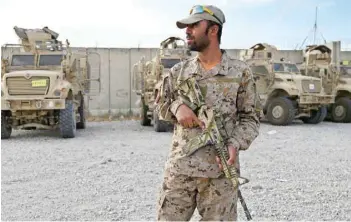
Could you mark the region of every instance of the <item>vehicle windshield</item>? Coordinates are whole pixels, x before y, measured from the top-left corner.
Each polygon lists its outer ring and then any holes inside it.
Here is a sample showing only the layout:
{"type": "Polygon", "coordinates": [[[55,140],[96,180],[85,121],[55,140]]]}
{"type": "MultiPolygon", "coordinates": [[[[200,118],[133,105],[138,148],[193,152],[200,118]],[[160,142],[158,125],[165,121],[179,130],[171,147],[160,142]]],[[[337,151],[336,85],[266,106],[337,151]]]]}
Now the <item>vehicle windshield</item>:
{"type": "Polygon", "coordinates": [[[343,77],[351,78],[351,66],[341,66],[340,68],[342,78],[343,77]]]}
{"type": "Polygon", "coordinates": [[[55,55],[40,55],[39,62],[39,66],[60,66],[61,64],[62,59],[63,55],[57,54],[55,55]]]}
{"type": "Polygon", "coordinates": [[[180,62],[180,59],[161,59],[162,66],[166,69],[170,69],[171,68],[176,64],[180,62]]]}
{"type": "Polygon", "coordinates": [[[11,66],[35,66],[34,57],[35,59],[34,55],[13,55],[12,57],[11,66]]]}
{"type": "Polygon", "coordinates": [[[263,65],[254,65],[250,67],[252,68],[251,69],[254,74],[268,75],[269,73],[269,72],[265,66],[263,65]]]}
{"type": "Polygon", "coordinates": [[[296,65],[295,64],[287,63],[274,63],[274,71],[277,72],[287,72],[300,73],[300,72],[296,65]]]}

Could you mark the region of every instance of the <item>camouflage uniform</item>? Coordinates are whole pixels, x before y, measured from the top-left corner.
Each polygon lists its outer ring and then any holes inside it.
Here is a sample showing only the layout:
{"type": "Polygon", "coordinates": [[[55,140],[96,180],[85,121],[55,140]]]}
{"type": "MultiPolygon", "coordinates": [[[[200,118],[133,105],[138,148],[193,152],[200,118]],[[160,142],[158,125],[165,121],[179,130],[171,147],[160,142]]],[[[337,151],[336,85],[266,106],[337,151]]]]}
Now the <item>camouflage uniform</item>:
{"type": "MultiPolygon", "coordinates": [[[[223,116],[223,121],[217,124],[227,145],[231,145],[240,150],[246,150],[258,135],[260,123],[256,110],[257,104],[257,97],[256,88],[251,71],[245,62],[228,57],[226,51],[222,50],[222,59],[220,64],[207,71],[203,69],[197,57],[189,59],[175,65],[164,79],[162,87],[160,105],[162,105],[159,114],[160,118],[175,123],[170,154],[166,164],[163,186],[159,197],[157,210],[158,220],[190,220],[196,206],[203,220],[237,220],[237,192],[233,192],[233,188],[230,180],[226,179],[223,173],[219,168],[215,158],[216,154],[214,147],[204,144],[198,144],[198,149],[190,155],[184,147],[188,140],[201,134],[201,128],[184,128],[176,122],[175,114],[178,108],[183,102],[174,86],[189,77],[194,76],[199,84],[207,106],[212,107],[223,116]]],[[[236,166],[239,173],[239,156],[237,151],[236,166]]]]}

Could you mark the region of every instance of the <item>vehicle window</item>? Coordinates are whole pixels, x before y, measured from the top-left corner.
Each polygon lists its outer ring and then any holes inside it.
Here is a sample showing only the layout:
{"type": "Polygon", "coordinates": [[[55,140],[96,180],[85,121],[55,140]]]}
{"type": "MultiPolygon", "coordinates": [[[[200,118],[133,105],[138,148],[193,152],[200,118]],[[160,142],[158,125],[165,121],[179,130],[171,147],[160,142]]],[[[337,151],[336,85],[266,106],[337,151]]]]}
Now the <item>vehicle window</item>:
{"type": "Polygon", "coordinates": [[[284,72],[284,68],[282,64],[278,63],[275,63],[274,66],[274,71],[277,72],[284,72]]]}
{"type": "Polygon", "coordinates": [[[180,59],[161,59],[161,63],[164,68],[169,69],[171,68],[176,64],[180,62],[180,59]]]}
{"type": "Polygon", "coordinates": [[[268,74],[268,71],[265,66],[252,66],[251,69],[253,73],[258,74],[266,74],[264,75],[268,74]]]}
{"type": "Polygon", "coordinates": [[[295,64],[285,63],[274,63],[274,66],[273,67],[275,72],[291,72],[298,73],[300,72],[296,65],[295,64]]]}
{"type": "Polygon", "coordinates": [[[36,65],[34,63],[34,55],[13,55],[12,57],[11,66],[32,66],[36,65]]]}
{"type": "Polygon", "coordinates": [[[260,51],[258,51],[254,52],[255,59],[256,58],[264,58],[264,54],[265,56],[264,52],[260,51]]]}
{"type": "Polygon", "coordinates": [[[39,62],[39,66],[59,66],[61,65],[62,57],[64,56],[60,55],[40,55],[39,62]]]}
{"type": "Polygon", "coordinates": [[[290,72],[295,72],[295,73],[299,72],[299,70],[295,64],[283,64],[288,68],[286,69],[290,72]]]}

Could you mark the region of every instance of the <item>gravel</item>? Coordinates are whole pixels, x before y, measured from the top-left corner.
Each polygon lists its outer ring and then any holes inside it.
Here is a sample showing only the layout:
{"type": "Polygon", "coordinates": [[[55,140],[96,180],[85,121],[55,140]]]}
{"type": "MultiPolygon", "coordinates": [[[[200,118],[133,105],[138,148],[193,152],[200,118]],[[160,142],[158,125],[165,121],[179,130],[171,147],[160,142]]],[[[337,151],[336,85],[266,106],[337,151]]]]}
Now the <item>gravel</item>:
{"type": "MultiPolygon", "coordinates": [[[[1,142],[2,165],[1,180],[2,209],[1,214],[2,220],[140,220],[155,220],[156,210],[155,206],[162,179],[164,163],[167,157],[172,132],[160,133],[154,132],[152,127],[141,127],[138,121],[117,121],[115,122],[89,122],[87,129],[78,131],[76,139],[61,139],[58,132],[48,131],[14,131],[11,138],[1,142]]],[[[326,122],[316,125],[308,125],[297,122],[290,126],[280,127],[262,123],[259,136],[248,150],[241,153],[241,174],[250,179],[250,183],[243,185],[241,189],[254,220],[351,220],[351,137],[351,125],[326,122]]],[[[239,220],[246,220],[242,208],[238,202],[239,220]]],[[[200,220],[196,210],[192,220],[200,220]]]]}

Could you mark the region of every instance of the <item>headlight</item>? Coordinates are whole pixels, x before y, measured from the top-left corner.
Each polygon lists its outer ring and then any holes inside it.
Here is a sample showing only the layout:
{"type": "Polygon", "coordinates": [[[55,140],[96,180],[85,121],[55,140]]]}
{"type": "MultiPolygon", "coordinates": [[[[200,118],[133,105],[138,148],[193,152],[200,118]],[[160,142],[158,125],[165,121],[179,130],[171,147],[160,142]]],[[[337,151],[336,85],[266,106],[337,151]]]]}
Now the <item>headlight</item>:
{"type": "Polygon", "coordinates": [[[48,106],[49,108],[53,108],[55,104],[54,103],[53,101],[49,101],[48,106]]]}
{"type": "Polygon", "coordinates": [[[59,90],[55,90],[54,92],[54,96],[60,96],[61,95],[61,91],[59,90]]]}
{"type": "Polygon", "coordinates": [[[56,89],[54,92],[54,96],[61,96],[61,94],[63,94],[67,92],[67,88],[63,88],[61,89],[56,89]]]}

